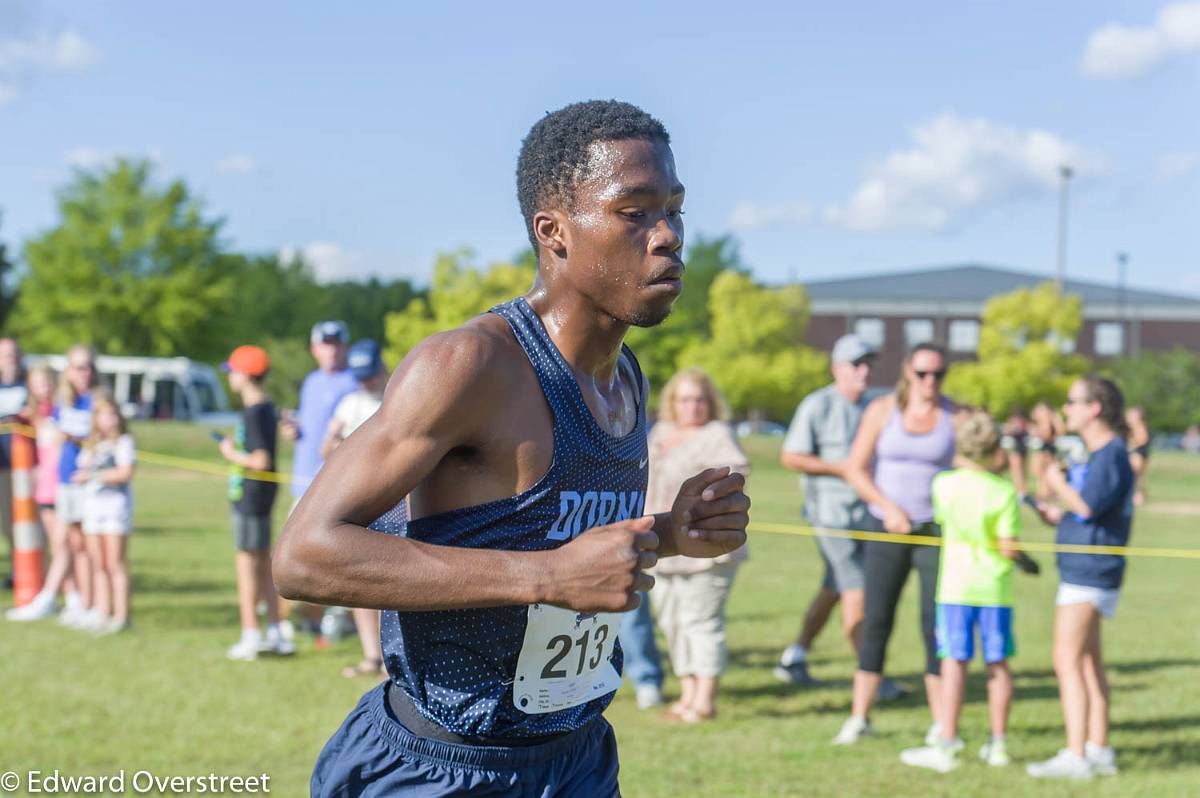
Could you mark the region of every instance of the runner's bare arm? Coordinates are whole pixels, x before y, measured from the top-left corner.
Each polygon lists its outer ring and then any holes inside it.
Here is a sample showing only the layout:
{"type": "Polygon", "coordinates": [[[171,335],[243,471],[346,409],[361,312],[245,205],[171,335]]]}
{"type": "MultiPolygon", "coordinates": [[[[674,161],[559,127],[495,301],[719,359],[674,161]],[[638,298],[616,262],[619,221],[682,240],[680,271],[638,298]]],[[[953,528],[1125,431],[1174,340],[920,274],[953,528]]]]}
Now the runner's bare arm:
{"type": "Polygon", "coordinates": [[[511,348],[477,325],[434,336],[414,348],[392,376],[381,408],[360,430],[335,449],[286,524],[273,559],[274,577],[283,597],[341,606],[409,610],[453,609],[548,602],[583,610],[623,610],[637,605],[632,591],[647,588],[653,581],[640,572],[641,563],[653,559],[654,538],[645,536],[649,522],[629,521],[607,527],[604,535],[593,537],[597,529],[565,546],[549,552],[518,552],[433,545],[365,529],[367,525],[391,509],[438,466],[452,449],[480,445],[513,409],[501,400],[512,388],[511,348]]]}

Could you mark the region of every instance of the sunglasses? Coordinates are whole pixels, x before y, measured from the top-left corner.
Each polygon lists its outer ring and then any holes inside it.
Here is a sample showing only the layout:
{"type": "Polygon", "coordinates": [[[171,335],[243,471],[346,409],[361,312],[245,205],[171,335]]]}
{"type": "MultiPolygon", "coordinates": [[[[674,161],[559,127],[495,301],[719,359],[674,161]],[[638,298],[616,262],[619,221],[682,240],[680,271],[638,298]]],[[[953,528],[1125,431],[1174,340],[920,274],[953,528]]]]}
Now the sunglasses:
{"type": "Polygon", "coordinates": [[[932,376],[937,381],[941,381],[947,376],[947,370],[943,369],[934,371],[914,370],[914,373],[918,380],[923,380],[932,376]]]}
{"type": "Polygon", "coordinates": [[[1081,404],[1087,404],[1093,401],[1092,399],[1088,398],[1069,398],[1064,402],[1064,406],[1069,406],[1081,404]]]}

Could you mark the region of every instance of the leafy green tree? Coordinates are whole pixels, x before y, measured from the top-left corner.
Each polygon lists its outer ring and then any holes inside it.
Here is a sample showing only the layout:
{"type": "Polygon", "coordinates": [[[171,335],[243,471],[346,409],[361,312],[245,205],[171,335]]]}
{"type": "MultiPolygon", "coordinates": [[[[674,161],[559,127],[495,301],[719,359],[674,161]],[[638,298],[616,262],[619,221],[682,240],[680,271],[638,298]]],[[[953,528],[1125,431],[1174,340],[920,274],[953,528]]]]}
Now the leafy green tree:
{"type": "Polygon", "coordinates": [[[15,268],[15,264],[9,255],[7,247],[4,243],[0,241],[0,329],[4,329],[6,320],[13,306],[15,299],[15,290],[12,284],[12,279],[15,268]]]}
{"type": "Polygon", "coordinates": [[[81,172],[58,194],[59,224],[26,244],[24,258],[28,271],[20,286],[21,299],[12,316],[11,327],[30,350],[61,350],[75,341],[91,342],[106,353],[166,356],[180,355],[213,360],[225,356],[231,299],[234,293],[233,265],[219,250],[220,220],[206,217],[201,204],[180,179],[161,187],[152,182],[149,162],[120,160],[115,165],[92,172],[81,172]]]}
{"type": "Polygon", "coordinates": [[[312,325],[318,321],[330,319],[344,320],[355,338],[371,337],[382,342],[384,336],[384,318],[387,313],[403,309],[418,293],[407,279],[384,281],[374,278],[364,282],[342,281],[322,284],[317,282],[310,267],[300,257],[284,261],[272,254],[253,256],[235,255],[238,290],[232,301],[233,314],[231,340],[241,342],[293,337],[306,344],[312,325]]]}
{"type": "Polygon", "coordinates": [[[828,357],[803,343],[809,315],[808,295],[802,286],[794,285],[774,288],[757,285],[748,275],[736,270],[723,270],[714,278],[709,292],[708,311],[712,322],[709,337],[689,342],[679,357],[679,367],[700,366],[712,375],[736,413],[786,420],[794,410],[799,399],[828,380],[828,357]]]}
{"type": "Polygon", "coordinates": [[[1168,352],[1145,352],[1134,358],[1123,358],[1114,362],[1107,370],[1120,386],[1128,405],[1140,405],[1144,408],[1148,425],[1155,431],[1174,432],[1184,431],[1189,424],[1200,424],[1200,356],[1183,348],[1177,348],[1168,352]]]}
{"type": "Polygon", "coordinates": [[[398,363],[418,342],[432,334],[455,327],[495,305],[528,291],[533,282],[536,269],[531,263],[495,263],[483,270],[472,265],[473,253],[467,248],[440,255],[435,262],[432,282],[427,296],[414,298],[403,310],[387,314],[385,320],[385,356],[391,364],[398,363]]]}
{"type": "Polygon", "coordinates": [[[625,340],[634,351],[654,390],[659,390],[678,368],[680,355],[690,343],[708,337],[711,323],[709,304],[709,290],[719,274],[728,271],[746,273],[735,239],[730,236],[711,238],[699,236],[688,247],[684,258],[686,266],[683,292],[676,301],[671,314],[665,322],[657,327],[631,329],[625,340]]]}
{"type": "Polygon", "coordinates": [[[1082,323],[1082,299],[1075,295],[1060,296],[1053,283],[1046,282],[1032,289],[1023,288],[991,298],[985,305],[981,323],[977,362],[957,364],[951,369],[946,384],[946,392],[959,401],[986,408],[993,415],[1004,416],[1014,407],[1028,407],[1043,399],[1056,404],[1063,400],[1072,381],[1089,369],[1087,358],[1065,351],[1064,343],[1075,340],[1082,323]]]}

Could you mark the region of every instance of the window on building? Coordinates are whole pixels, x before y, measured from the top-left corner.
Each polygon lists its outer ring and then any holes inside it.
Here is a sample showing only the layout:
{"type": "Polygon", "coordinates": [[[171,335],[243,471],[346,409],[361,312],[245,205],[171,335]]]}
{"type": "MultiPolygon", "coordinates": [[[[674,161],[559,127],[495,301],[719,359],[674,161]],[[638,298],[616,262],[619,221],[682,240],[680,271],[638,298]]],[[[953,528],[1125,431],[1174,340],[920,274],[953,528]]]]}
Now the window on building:
{"type": "Polygon", "coordinates": [[[1113,356],[1122,354],[1124,350],[1124,329],[1122,324],[1114,322],[1105,322],[1096,324],[1094,334],[1094,348],[1095,354],[1103,356],[1113,356]]]}
{"type": "Polygon", "coordinates": [[[870,346],[879,351],[883,350],[885,343],[885,324],[883,319],[877,318],[860,318],[855,321],[854,328],[854,333],[870,346]]]}
{"type": "Polygon", "coordinates": [[[909,319],[904,322],[903,329],[906,348],[910,349],[919,344],[929,342],[934,339],[934,322],[930,319],[909,319]]]}
{"type": "Polygon", "coordinates": [[[977,320],[951,320],[948,329],[948,343],[950,350],[954,352],[973,353],[977,351],[979,342],[980,324],[977,320]]]}

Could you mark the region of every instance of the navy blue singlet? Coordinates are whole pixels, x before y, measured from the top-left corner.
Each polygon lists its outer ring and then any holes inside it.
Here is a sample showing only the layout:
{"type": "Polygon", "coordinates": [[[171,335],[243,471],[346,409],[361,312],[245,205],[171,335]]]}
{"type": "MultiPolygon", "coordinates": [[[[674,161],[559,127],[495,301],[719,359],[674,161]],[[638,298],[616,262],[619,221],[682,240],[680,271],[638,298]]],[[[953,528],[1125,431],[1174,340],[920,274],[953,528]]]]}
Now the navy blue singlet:
{"type": "MultiPolygon", "coordinates": [[[[643,514],[647,476],[647,425],[640,367],[629,348],[623,347],[624,361],[634,371],[639,414],[634,429],[619,439],[602,430],[589,409],[571,370],[524,297],[491,309],[507,321],[534,368],[554,418],[553,461],[548,471],[533,487],[516,496],[408,521],[402,504],[373,523],[369,528],[439,545],[535,552],[557,548],[585,530],[643,514]]],[[[384,657],[391,680],[410,697],[420,713],[453,733],[468,737],[521,738],[573,731],[603,712],[613,697],[611,693],[570,708],[544,714],[526,714],[513,705],[512,686],[525,631],[527,607],[514,607],[422,612],[382,612],[381,629],[384,657]]],[[[610,660],[619,673],[623,658],[618,644],[610,660]]]]}

